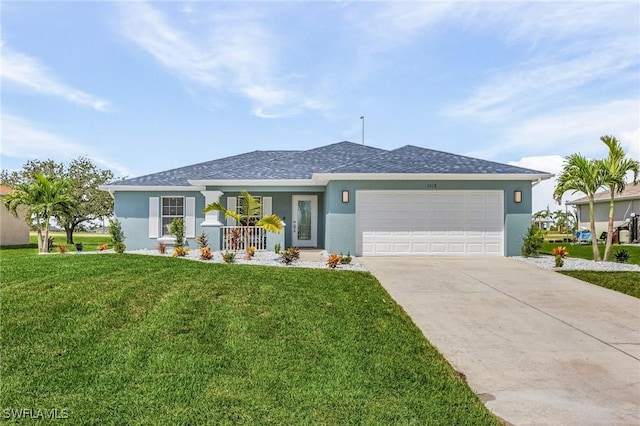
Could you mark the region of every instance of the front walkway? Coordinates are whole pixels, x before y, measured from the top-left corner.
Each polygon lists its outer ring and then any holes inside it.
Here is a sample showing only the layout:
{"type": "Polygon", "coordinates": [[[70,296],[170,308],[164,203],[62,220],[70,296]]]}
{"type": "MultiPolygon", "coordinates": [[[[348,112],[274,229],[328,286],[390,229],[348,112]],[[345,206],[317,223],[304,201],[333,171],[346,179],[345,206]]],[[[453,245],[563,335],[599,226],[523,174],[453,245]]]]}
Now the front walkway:
{"type": "Polygon", "coordinates": [[[423,257],[419,258],[358,258],[360,262],[374,274],[391,295],[407,312],[429,340],[447,358],[454,368],[462,372],[471,387],[497,416],[515,425],[545,424],[586,425],[640,424],[640,300],[521,262],[506,258],[462,258],[423,257]]]}

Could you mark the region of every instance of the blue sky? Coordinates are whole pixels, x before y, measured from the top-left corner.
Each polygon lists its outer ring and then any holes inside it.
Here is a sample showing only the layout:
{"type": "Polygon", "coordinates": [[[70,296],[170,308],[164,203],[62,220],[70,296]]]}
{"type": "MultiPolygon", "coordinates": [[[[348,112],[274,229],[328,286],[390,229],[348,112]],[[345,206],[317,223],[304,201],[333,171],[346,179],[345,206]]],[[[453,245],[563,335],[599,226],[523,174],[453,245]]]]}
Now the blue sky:
{"type": "MultiPolygon", "coordinates": [[[[619,138],[632,158],[640,159],[640,2],[612,2],[212,2],[62,2],[1,1],[1,168],[18,170],[28,158],[67,160],[86,154],[101,166],[132,177],[258,149],[306,149],[345,140],[361,142],[361,116],[365,115],[365,138],[368,145],[389,149],[409,144],[557,173],[564,156],[576,151],[593,158],[607,154],[598,137],[609,133],[619,138]]],[[[534,212],[551,204],[552,181],[535,187],[534,212]]]]}

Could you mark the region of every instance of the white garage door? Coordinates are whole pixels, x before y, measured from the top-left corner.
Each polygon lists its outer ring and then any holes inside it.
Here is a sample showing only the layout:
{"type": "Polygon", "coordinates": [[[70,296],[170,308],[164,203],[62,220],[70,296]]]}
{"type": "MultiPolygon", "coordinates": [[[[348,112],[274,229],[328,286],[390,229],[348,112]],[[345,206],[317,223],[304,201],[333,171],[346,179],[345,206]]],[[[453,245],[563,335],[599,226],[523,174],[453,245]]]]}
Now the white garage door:
{"type": "Polygon", "coordinates": [[[431,254],[436,255],[503,255],[504,236],[503,191],[358,191],[356,195],[356,233],[358,242],[357,253],[366,256],[413,255],[431,254]]]}

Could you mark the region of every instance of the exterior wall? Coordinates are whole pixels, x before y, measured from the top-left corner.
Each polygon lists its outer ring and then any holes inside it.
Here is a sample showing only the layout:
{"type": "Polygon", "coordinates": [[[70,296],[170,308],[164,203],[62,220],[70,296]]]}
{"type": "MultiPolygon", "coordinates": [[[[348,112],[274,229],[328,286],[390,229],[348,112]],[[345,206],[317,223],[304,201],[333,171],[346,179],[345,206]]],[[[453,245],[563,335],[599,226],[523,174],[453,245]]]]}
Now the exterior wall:
{"type": "MultiPolygon", "coordinates": [[[[287,190],[287,192],[274,192],[272,188],[268,188],[265,192],[265,188],[247,189],[253,196],[268,196],[272,197],[272,213],[277,215],[282,218],[286,225],[284,232],[284,245],[282,248],[290,247],[292,239],[292,227],[288,225],[292,222],[293,214],[292,195],[318,195],[318,201],[317,248],[325,248],[325,222],[324,192],[311,191],[305,187],[298,188],[279,188],[279,191],[287,190]]],[[[214,188],[224,193],[220,200],[223,205],[226,205],[227,197],[235,197],[240,196],[240,191],[236,188],[214,188]]],[[[223,222],[222,216],[219,221],[223,222]]]]}
{"type": "Polygon", "coordinates": [[[505,256],[519,255],[522,244],[522,239],[531,220],[531,183],[527,181],[359,181],[333,181],[328,183],[325,197],[326,219],[326,229],[325,246],[328,252],[356,253],[355,209],[356,195],[357,190],[427,190],[431,191],[444,190],[504,190],[504,238],[505,256]],[[513,195],[516,190],[522,191],[522,203],[515,203],[513,195]],[[349,203],[342,203],[342,190],[349,190],[349,203]]]}
{"type": "MultiPolygon", "coordinates": [[[[195,197],[196,225],[196,235],[200,234],[203,230],[209,235],[209,239],[213,244],[215,235],[211,235],[211,229],[199,226],[204,220],[204,197],[200,192],[170,191],[134,191],[130,192],[116,192],[114,201],[115,205],[114,210],[116,218],[120,220],[122,224],[122,228],[125,235],[125,242],[127,250],[150,249],[155,249],[158,243],[157,238],[149,238],[149,197],[163,197],[172,196],[195,197]]],[[[188,238],[185,242],[185,247],[193,249],[198,247],[194,238],[188,238]]],[[[219,240],[219,233],[218,237],[215,241],[219,240]]]]}
{"type": "MultiPolygon", "coordinates": [[[[531,219],[531,183],[527,181],[355,181],[331,181],[324,187],[208,187],[207,190],[224,192],[219,201],[225,205],[228,197],[240,195],[240,191],[245,189],[255,196],[272,196],[272,212],[280,216],[286,224],[290,224],[293,213],[292,208],[292,195],[318,195],[318,248],[325,248],[328,252],[356,253],[355,209],[357,190],[504,190],[504,244],[506,256],[519,255],[523,237],[531,219]],[[513,193],[517,190],[522,191],[522,202],[518,204],[513,201],[513,193]],[[342,203],[342,193],[345,189],[349,191],[350,198],[348,203],[342,203]]],[[[149,215],[149,197],[178,196],[195,197],[196,205],[196,236],[204,231],[208,235],[212,249],[219,250],[220,236],[218,227],[203,227],[205,200],[203,195],[198,191],[161,191],[115,192],[115,215],[121,221],[126,238],[125,243],[128,250],[143,249],[156,249],[157,239],[148,237],[149,215]]],[[[291,226],[286,226],[284,233],[284,248],[292,244],[291,226]]],[[[191,248],[198,247],[194,239],[187,239],[186,245],[191,248]]],[[[226,224],[221,214],[219,218],[221,223],[226,224]]]]}
{"type": "MultiPolygon", "coordinates": [[[[629,218],[631,213],[640,214],[640,199],[628,200],[618,200],[614,202],[614,227],[620,226],[626,218],[629,218]]],[[[596,229],[596,233],[599,238],[602,232],[606,232],[608,227],[609,206],[608,202],[599,202],[594,205],[594,214],[596,229]]],[[[579,218],[579,229],[590,229],[589,204],[577,206],[579,218]]]]}
{"type": "MultiPolygon", "coordinates": [[[[179,191],[136,191],[128,192],[121,191],[115,193],[115,215],[122,223],[122,227],[126,237],[125,242],[128,250],[149,249],[155,249],[158,242],[157,238],[149,238],[149,197],[178,196],[195,197],[196,205],[196,236],[202,232],[209,236],[210,247],[214,250],[220,250],[220,228],[213,226],[201,226],[205,216],[203,212],[205,205],[205,197],[198,191],[191,192],[179,191]]],[[[207,190],[224,192],[219,201],[225,206],[229,197],[236,197],[240,195],[240,191],[245,189],[255,196],[272,196],[272,213],[276,214],[282,218],[286,225],[292,219],[292,195],[318,195],[318,201],[318,247],[323,248],[325,244],[325,220],[324,197],[324,187],[257,187],[253,188],[225,187],[208,187],[207,190]]],[[[267,242],[271,247],[279,241],[283,249],[290,246],[292,237],[290,226],[286,226],[282,235],[268,235],[267,242]]],[[[185,245],[190,248],[198,248],[195,239],[187,239],[185,245]]],[[[219,220],[222,224],[226,225],[223,215],[219,213],[219,220]]]]}
{"type": "Polygon", "coordinates": [[[29,244],[29,227],[25,220],[25,213],[26,209],[18,209],[18,217],[16,217],[2,205],[0,208],[0,246],[5,246],[24,245],[29,244]]]}

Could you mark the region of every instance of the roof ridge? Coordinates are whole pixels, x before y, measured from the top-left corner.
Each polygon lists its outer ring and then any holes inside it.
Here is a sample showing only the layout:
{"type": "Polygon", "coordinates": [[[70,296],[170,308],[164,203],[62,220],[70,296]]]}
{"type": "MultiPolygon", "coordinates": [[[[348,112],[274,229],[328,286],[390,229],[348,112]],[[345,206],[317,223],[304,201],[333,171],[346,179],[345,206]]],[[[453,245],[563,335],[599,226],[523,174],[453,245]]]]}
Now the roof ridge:
{"type": "MultiPolygon", "coordinates": [[[[367,161],[375,157],[388,153],[389,151],[382,148],[373,147],[371,146],[366,146],[369,148],[375,149],[381,151],[371,155],[361,159],[360,160],[347,163],[331,168],[330,168],[318,173],[329,173],[332,171],[346,166],[358,164],[362,162],[367,161]]],[[[360,146],[362,144],[355,144],[360,146]]],[[[354,142],[350,142],[348,143],[352,143],[354,142]]]]}

